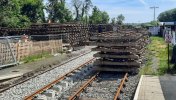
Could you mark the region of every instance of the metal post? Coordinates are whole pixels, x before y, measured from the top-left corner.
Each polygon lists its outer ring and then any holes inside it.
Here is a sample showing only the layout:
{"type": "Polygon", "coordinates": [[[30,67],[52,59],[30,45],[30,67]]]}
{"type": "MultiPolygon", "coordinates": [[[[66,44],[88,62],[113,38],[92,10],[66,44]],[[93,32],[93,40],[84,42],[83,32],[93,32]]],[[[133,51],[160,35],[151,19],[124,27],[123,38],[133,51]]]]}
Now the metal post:
{"type": "Polygon", "coordinates": [[[11,48],[9,39],[10,38],[6,37],[7,43],[10,50],[10,52],[13,58],[15,63],[17,64],[17,61],[14,53],[13,52],[12,48],[11,48]]]}
{"type": "Polygon", "coordinates": [[[170,63],[169,59],[170,55],[169,57],[169,42],[168,44],[168,71],[170,71],[170,64],[169,61],[170,63]]]}
{"type": "Polygon", "coordinates": [[[155,14],[156,8],[160,8],[155,6],[149,8],[154,9],[154,22],[155,20],[155,14]]]}
{"type": "Polygon", "coordinates": [[[154,9],[154,22],[155,20],[155,7],[154,9]]]}

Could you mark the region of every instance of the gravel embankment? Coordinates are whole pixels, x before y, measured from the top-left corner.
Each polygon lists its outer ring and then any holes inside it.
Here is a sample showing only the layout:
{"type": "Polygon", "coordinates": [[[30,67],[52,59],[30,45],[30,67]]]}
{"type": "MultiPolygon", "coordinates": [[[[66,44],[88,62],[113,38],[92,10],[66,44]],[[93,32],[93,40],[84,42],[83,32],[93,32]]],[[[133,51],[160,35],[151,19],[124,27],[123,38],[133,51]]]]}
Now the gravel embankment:
{"type": "Polygon", "coordinates": [[[78,66],[85,62],[89,60],[94,57],[93,56],[94,52],[90,52],[92,53],[89,53],[83,56],[78,58],[63,65],[52,70],[45,73],[25,82],[14,87],[0,94],[0,100],[21,100],[26,96],[30,94],[38,89],[42,88],[44,86],[50,82],[54,80],[59,76],[61,76],[66,73],[78,66]]]}
{"type": "Polygon", "coordinates": [[[140,80],[140,76],[136,74],[137,75],[129,75],[128,80],[126,84],[126,86],[123,90],[124,94],[123,92],[120,96],[120,100],[133,100],[134,95],[139,81],[140,80]]]}

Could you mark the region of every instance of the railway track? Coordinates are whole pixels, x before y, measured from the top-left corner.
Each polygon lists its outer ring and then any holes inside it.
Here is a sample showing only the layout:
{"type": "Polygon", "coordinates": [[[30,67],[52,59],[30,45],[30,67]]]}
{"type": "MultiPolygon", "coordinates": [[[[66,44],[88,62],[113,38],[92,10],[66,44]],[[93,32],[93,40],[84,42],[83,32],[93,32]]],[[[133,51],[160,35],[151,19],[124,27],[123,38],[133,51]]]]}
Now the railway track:
{"type": "Polygon", "coordinates": [[[38,73],[31,77],[22,77],[22,79],[11,85],[0,89],[0,98],[3,100],[17,100],[24,99],[24,97],[37,90],[43,87],[48,83],[52,81],[57,78],[57,77],[66,73],[75,68],[79,65],[93,58],[93,56],[94,52],[88,51],[90,52],[83,53],[78,56],[72,58],[66,61],[65,61],[58,65],[53,66],[53,67],[39,73],[38,73]]]}
{"type": "MultiPolygon", "coordinates": [[[[108,98],[105,99],[101,98],[96,98],[98,97],[94,98],[88,98],[84,95],[87,94],[88,94],[90,89],[88,90],[86,89],[90,86],[91,87],[93,87],[93,89],[97,89],[97,93],[98,91],[101,92],[100,95],[99,97],[101,97],[101,93],[103,94],[103,89],[106,87],[99,87],[102,88],[102,91],[99,91],[98,88],[95,87],[95,85],[93,85],[93,82],[97,80],[99,80],[99,78],[100,72],[96,72],[91,78],[87,80],[76,90],[75,91],[77,92],[72,93],[72,95],[68,97],[68,100],[79,100],[77,99],[84,100],[84,99],[87,100],[84,98],[90,99],[105,100],[112,100],[112,99],[113,98],[113,100],[117,100],[119,99],[120,93],[122,93],[122,90],[125,85],[125,83],[127,80],[128,73],[127,75],[127,73],[122,77],[124,78],[118,78],[118,80],[121,80],[119,84],[116,86],[118,86],[117,90],[115,94],[113,93],[111,94],[114,94],[114,98],[113,97],[108,98]],[[82,94],[82,92],[84,96],[79,96],[82,94]],[[86,93],[83,93],[84,91],[86,93]]],[[[98,83],[99,85],[96,86],[102,85],[98,83]]],[[[109,92],[111,91],[107,91],[105,92],[109,92]]],[[[107,87],[110,88],[112,87],[107,87]]],[[[106,73],[105,75],[107,75],[106,73]]],[[[108,81],[107,79],[106,81],[108,81]]]]}
{"type": "MultiPolygon", "coordinates": [[[[68,96],[65,96],[69,98],[61,98],[63,97],[62,95],[65,95],[64,92],[63,92],[61,96],[60,94],[57,98],[56,94],[53,94],[53,92],[50,92],[50,96],[49,94],[47,95],[44,92],[53,90],[53,87],[55,87],[65,79],[71,76],[72,76],[76,75],[73,73],[76,73],[83,68],[85,68],[85,66],[91,63],[96,59],[94,58],[85,63],[79,66],[67,73],[57,79],[40,89],[30,95],[25,97],[24,100],[35,100],[36,97],[36,100],[42,99],[43,97],[43,100],[48,98],[47,96],[51,97],[52,98],[53,96],[52,95],[56,96],[55,100],[56,99],[69,100],[75,100],[81,97],[80,96],[90,85],[91,87],[91,85],[94,81],[99,80],[99,76],[101,72],[93,72],[91,75],[89,74],[86,75],[90,78],[86,79],[82,79],[85,80],[80,83],[82,84],[76,84],[77,89],[76,89],[72,91],[72,95],[68,96]]],[[[122,90],[125,85],[125,83],[127,80],[128,73],[127,75],[127,73],[122,77],[124,78],[118,78],[118,80],[122,80],[115,86],[118,86],[116,93],[113,100],[117,100],[120,98],[118,98],[122,90]]],[[[57,92],[61,94],[61,90],[58,89],[57,92]]],[[[75,88],[75,86],[73,85],[71,86],[75,88]]],[[[82,70],[83,72],[86,70],[82,70]]],[[[70,89],[66,90],[66,91],[70,91],[68,90],[70,89]]],[[[55,90],[54,90],[55,92],[57,91],[55,90]]],[[[81,77],[83,77],[82,75],[81,77]]]]}
{"type": "Polygon", "coordinates": [[[8,90],[13,87],[23,83],[33,78],[37,77],[37,76],[47,72],[55,68],[65,64],[73,60],[85,55],[91,52],[91,51],[84,53],[76,57],[70,59],[60,64],[53,66],[53,67],[39,73],[31,77],[29,77],[20,81],[5,88],[1,89],[0,88],[0,93],[4,92],[4,91],[8,90]]]}
{"type": "Polygon", "coordinates": [[[96,79],[99,74],[99,72],[96,72],[98,73],[94,73],[96,74],[94,75],[86,82],[80,87],[82,88],[80,88],[71,96],[70,96],[68,100],[74,100],[78,98],[76,97],[79,97],[81,93],[82,92],[96,79]]]}
{"type": "Polygon", "coordinates": [[[53,66],[53,67],[39,73],[34,75],[34,76],[26,78],[27,79],[23,79],[20,81],[16,82],[16,83],[6,87],[7,88],[0,89],[0,93],[4,92],[5,91],[10,89],[11,88],[23,83],[33,78],[37,77],[37,76],[47,72],[55,68],[65,64],[71,61],[73,61],[73,60],[85,55],[91,52],[91,51],[84,53],[80,55],[70,59],[58,65],[53,66]]]}
{"type": "Polygon", "coordinates": [[[122,79],[120,84],[118,88],[117,87],[117,91],[115,95],[114,100],[118,100],[119,98],[119,96],[122,90],[125,85],[125,82],[128,80],[127,75],[128,77],[128,73],[126,73],[123,79],[122,79]]]}
{"type": "Polygon", "coordinates": [[[116,73],[110,72],[96,72],[92,70],[91,69],[93,65],[87,69],[90,69],[88,70],[84,70],[89,66],[87,66],[95,60],[95,58],[93,58],[82,64],[72,70],[61,76],[55,80],[51,82],[47,85],[43,87],[32,93],[27,93],[31,95],[24,95],[27,96],[22,99],[27,100],[49,100],[55,96],[56,97],[52,100],[58,99],[56,100],[75,100],[79,98],[79,99],[84,100],[84,98],[102,100],[118,100],[120,97],[124,86],[125,86],[125,82],[128,80],[127,76],[128,76],[127,72],[124,76],[124,72],[123,74],[115,72],[116,73]],[[71,80],[74,78],[71,76],[80,77],[79,79],[75,80],[75,83],[77,84],[73,84],[74,82],[67,80],[71,80]],[[60,85],[60,83],[66,85],[67,85],[68,88],[62,88],[60,85]],[[91,72],[84,75],[85,74],[83,73],[89,72],[91,72]],[[80,79],[82,81],[79,83],[80,79]],[[70,84],[71,82],[71,86],[70,84]]]}
{"type": "MultiPolygon", "coordinates": [[[[41,94],[45,91],[49,90],[50,88],[50,90],[54,88],[51,88],[55,85],[58,86],[55,84],[58,84],[68,77],[73,75],[75,73],[80,71],[78,70],[80,70],[87,65],[91,63],[96,59],[94,58],[91,59],[83,64],[77,67],[65,74],[53,81],[47,85],[40,89],[30,95],[25,97],[24,100],[30,100],[34,99],[37,95],[41,94]]],[[[90,70],[89,67],[88,70],[90,70]]],[[[86,71],[85,69],[84,71],[86,71]]],[[[57,90],[56,88],[55,90],[57,90]]],[[[61,92],[60,90],[59,92],[61,92]]]]}

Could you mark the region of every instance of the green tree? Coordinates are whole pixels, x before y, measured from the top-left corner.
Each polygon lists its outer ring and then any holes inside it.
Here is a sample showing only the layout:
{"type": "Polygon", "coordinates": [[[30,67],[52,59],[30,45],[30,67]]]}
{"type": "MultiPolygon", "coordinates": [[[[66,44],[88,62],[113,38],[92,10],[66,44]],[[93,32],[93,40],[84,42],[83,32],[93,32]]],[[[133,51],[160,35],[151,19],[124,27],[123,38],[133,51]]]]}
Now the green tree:
{"type": "Polygon", "coordinates": [[[21,14],[20,11],[21,8],[19,0],[4,0],[0,2],[0,13],[1,11],[0,18],[0,26],[3,27],[25,27],[29,25],[30,23],[30,22],[27,16],[21,14]]]}
{"type": "Polygon", "coordinates": [[[45,22],[44,9],[44,7],[43,0],[22,0],[21,3],[22,7],[21,8],[21,13],[22,15],[26,15],[30,20],[30,21],[34,23],[41,22],[45,22]]]}
{"type": "Polygon", "coordinates": [[[65,5],[65,0],[58,0],[60,1],[56,0],[49,0],[49,5],[47,5],[47,11],[49,14],[49,19],[53,22],[60,22],[61,23],[68,22],[72,21],[72,15],[71,11],[68,10],[65,5]]]}
{"type": "Polygon", "coordinates": [[[148,28],[146,27],[157,26],[159,25],[159,21],[150,21],[152,22],[143,23],[142,22],[141,27],[148,28]]]}
{"type": "Polygon", "coordinates": [[[176,21],[176,8],[169,10],[161,13],[159,14],[158,19],[159,21],[163,22],[176,21]]]}
{"type": "Polygon", "coordinates": [[[121,13],[119,16],[118,14],[117,20],[117,24],[122,25],[124,20],[125,20],[125,18],[121,13]]]}
{"type": "Polygon", "coordinates": [[[88,12],[92,6],[92,4],[91,0],[72,0],[73,7],[75,8],[75,15],[76,13],[75,21],[79,21],[83,20],[84,16],[86,15],[85,19],[86,17],[86,21],[87,19],[88,12]]]}
{"type": "Polygon", "coordinates": [[[89,19],[89,23],[92,24],[107,24],[109,21],[109,16],[107,12],[103,11],[104,12],[100,11],[96,6],[93,8],[92,14],[89,19]]]}
{"type": "Polygon", "coordinates": [[[104,11],[102,12],[101,13],[102,19],[102,23],[105,24],[107,24],[108,23],[110,18],[109,17],[108,13],[104,11]]]}
{"type": "MultiPolygon", "coordinates": [[[[86,24],[88,21],[88,15],[87,17],[88,13],[88,12],[93,5],[92,4],[91,0],[86,0],[83,2],[82,11],[82,16],[80,17],[85,18],[86,24]],[[86,15],[85,17],[83,16],[86,15]]],[[[84,20],[83,21],[84,23],[84,20]]]]}
{"type": "Polygon", "coordinates": [[[76,13],[75,21],[80,21],[81,19],[80,8],[81,10],[82,1],[80,0],[72,0],[73,6],[75,9],[75,15],[76,13]]]}
{"type": "Polygon", "coordinates": [[[95,6],[93,9],[92,14],[90,17],[89,23],[90,22],[92,24],[96,24],[101,23],[102,19],[101,15],[101,11],[95,6]]]}
{"type": "Polygon", "coordinates": [[[111,20],[111,24],[113,24],[113,26],[116,22],[115,18],[112,18],[111,20]]]}

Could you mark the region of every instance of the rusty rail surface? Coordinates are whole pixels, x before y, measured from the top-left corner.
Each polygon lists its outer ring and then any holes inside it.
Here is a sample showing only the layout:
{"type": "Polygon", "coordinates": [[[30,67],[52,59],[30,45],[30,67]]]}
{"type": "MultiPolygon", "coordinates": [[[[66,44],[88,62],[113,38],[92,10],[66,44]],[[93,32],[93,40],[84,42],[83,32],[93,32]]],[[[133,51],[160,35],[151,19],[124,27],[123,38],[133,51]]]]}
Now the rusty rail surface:
{"type": "Polygon", "coordinates": [[[123,79],[122,79],[120,84],[118,88],[117,87],[117,91],[115,95],[114,100],[118,100],[118,98],[123,87],[125,83],[125,82],[128,78],[127,79],[128,73],[126,73],[123,79]]]}
{"type": "Polygon", "coordinates": [[[75,100],[84,90],[85,89],[95,80],[99,73],[98,71],[94,76],[90,77],[92,78],[90,79],[81,86],[82,87],[78,89],[80,90],[75,91],[77,92],[75,93],[71,96],[70,96],[68,100],[75,100]]]}
{"type": "Polygon", "coordinates": [[[53,81],[47,85],[40,89],[30,95],[25,97],[24,100],[32,100],[34,97],[35,96],[38,94],[39,94],[46,90],[50,88],[55,84],[60,82],[66,78],[67,76],[71,76],[69,75],[74,72],[74,71],[79,69],[80,68],[84,67],[85,65],[90,63],[94,60],[96,59],[94,58],[93,58],[88,61],[82,64],[74,69],[63,75],[57,79],[53,81]]]}

